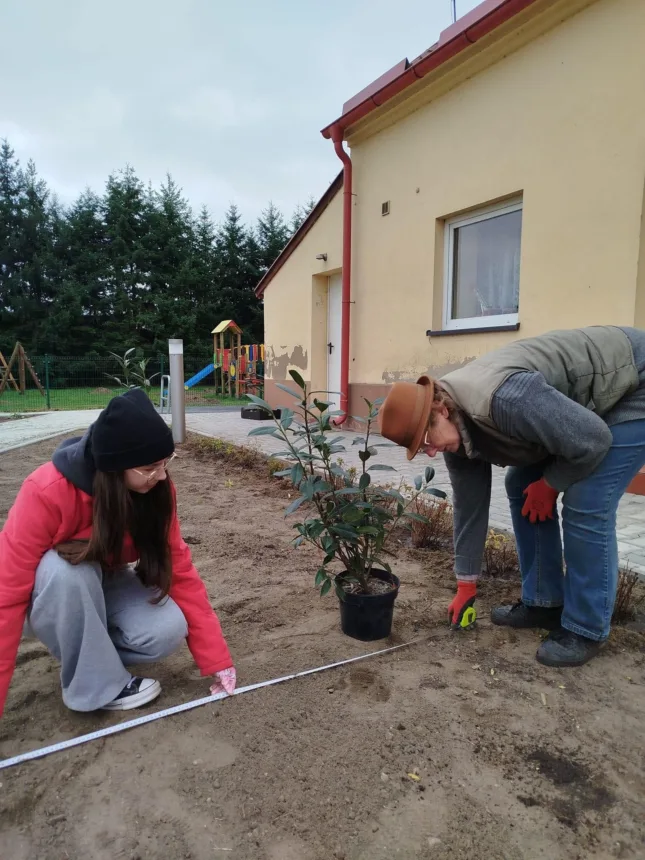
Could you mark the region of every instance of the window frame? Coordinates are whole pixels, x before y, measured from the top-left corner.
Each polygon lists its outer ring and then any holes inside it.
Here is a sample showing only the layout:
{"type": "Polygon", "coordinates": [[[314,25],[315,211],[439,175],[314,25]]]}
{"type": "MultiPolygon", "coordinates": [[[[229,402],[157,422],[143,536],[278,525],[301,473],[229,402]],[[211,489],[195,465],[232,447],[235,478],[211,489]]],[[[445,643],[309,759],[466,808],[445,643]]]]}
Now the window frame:
{"type": "Polygon", "coordinates": [[[444,272],[443,295],[443,317],[442,322],[444,331],[458,331],[462,329],[478,329],[497,328],[501,326],[515,326],[519,324],[519,307],[517,313],[453,319],[451,315],[453,302],[454,250],[454,238],[455,230],[464,227],[505,214],[524,210],[522,197],[500,203],[477,208],[469,213],[446,219],[444,223],[444,272]]]}

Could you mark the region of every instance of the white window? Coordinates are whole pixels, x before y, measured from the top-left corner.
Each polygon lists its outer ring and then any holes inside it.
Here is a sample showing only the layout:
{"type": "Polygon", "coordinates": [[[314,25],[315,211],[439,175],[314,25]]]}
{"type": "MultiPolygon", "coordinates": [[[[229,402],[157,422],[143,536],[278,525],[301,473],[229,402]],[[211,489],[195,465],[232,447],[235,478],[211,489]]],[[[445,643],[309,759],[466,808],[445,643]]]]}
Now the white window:
{"type": "Polygon", "coordinates": [[[454,330],[518,324],[521,231],[522,223],[522,201],[518,201],[490,207],[445,221],[445,259],[444,330],[454,330]]]}

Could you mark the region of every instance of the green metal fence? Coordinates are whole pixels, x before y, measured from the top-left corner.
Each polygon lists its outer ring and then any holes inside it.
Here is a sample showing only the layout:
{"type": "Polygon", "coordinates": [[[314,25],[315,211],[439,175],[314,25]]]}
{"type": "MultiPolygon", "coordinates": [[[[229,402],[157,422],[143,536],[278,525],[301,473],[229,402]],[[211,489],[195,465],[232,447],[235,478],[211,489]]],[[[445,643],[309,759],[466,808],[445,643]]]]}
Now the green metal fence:
{"type": "MultiPolygon", "coordinates": [[[[20,380],[17,366],[12,367],[12,376],[15,382],[9,381],[0,397],[0,413],[11,414],[52,410],[102,409],[110,399],[126,390],[117,381],[115,377],[122,377],[118,363],[112,357],[90,355],[74,357],[47,356],[28,356],[40,384],[40,389],[26,368],[24,393],[20,393],[20,380]]],[[[206,378],[186,391],[186,408],[193,408],[235,404],[240,402],[223,396],[216,391],[214,374],[210,373],[206,378]]],[[[169,372],[168,356],[159,355],[150,357],[146,370],[146,376],[151,382],[148,392],[155,405],[159,405],[161,377],[169,372]]],[[[184,355],[184,369],[186,382],[210,362],[203,355],[184,355]]],[[[4,368],[0,367],[0,380],[4,373],[4,368]]],[[[9,355],[4,353],[8,361],[9,355]]]]}

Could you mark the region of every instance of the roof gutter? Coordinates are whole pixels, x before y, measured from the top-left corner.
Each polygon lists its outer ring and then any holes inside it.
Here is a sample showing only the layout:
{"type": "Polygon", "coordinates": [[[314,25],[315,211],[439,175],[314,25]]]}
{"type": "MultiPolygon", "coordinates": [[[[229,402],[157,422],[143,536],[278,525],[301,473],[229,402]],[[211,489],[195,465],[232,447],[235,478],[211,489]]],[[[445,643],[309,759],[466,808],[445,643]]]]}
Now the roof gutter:
{"type": "Polygon", "coordinates": [[[334,425],[340,426],[346,422],[349,412],[349,357],[351,294],[352,221],[352,163],[351,159],[343,147],[343,130],[339,127],[331,129],[331,136],[336,153],[343,164],[343,222],[342,255],[341,324],[341,395],[340,408],[343,414],[333,419],[334,425]]]}
{"type": "Polygon", "coordinates": [[[340,130],[344,138],[346,130],[449,60],[458,55],[524,10],[539,0],[488,0],[443,32],[436,49],[412,63],[405,70],[322,130],[321,134],[327,139],[333,139],[332,132],[337,136],[340,130]]]}

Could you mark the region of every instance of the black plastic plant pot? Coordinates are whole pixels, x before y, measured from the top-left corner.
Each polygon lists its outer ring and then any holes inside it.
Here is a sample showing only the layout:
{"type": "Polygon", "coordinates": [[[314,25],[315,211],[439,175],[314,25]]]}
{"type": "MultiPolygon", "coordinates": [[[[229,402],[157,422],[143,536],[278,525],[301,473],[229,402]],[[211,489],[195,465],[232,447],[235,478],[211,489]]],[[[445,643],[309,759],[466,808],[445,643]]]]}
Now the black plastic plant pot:
{"type": "MultiPolygon", "coordinates": [[[[265,410],[253,405],[246,405],[241,407],[241,416],[243,419],[256,420],[269,420],[272,415],[265,410]]],[[[281,409],[275,409],[273,412],[273,417],[280,419],[281,415],[281,409]]]]}
{"type": "Polygon", "coordinates": [[[345,593],[343,601],[339,599],[342,632],[352,638],[362,641],[373,641],[386,638],[390,635],[392,624],[394,603],[398,594],[400,582],[396,576],[385,571],[373,569],[372,574],[374,578],[390,583],[394,586],[391,590],[383,594],[359,594],[345,593]]]}

